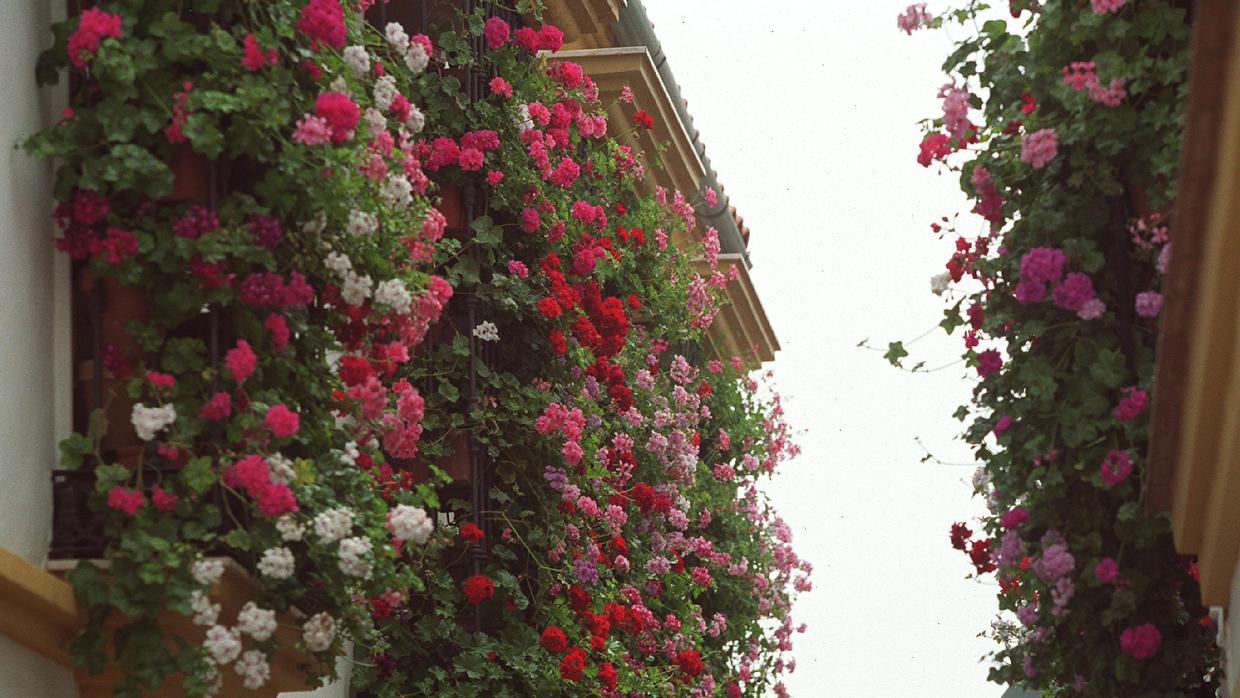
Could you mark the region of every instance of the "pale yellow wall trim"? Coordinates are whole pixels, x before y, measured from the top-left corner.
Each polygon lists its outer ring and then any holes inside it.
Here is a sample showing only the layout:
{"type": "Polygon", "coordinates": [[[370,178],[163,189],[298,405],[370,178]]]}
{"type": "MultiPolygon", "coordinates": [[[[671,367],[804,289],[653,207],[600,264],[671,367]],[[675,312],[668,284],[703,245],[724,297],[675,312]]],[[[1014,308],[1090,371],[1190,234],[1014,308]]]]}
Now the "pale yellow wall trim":
{"type": "Polygon", "coordinates": [[[0,548],[0,632],[26,647],[66,667],[72,667],[66,646],[81,626],[73,589],[68,583],[4,548],[0,548]]]}
{"type": "Polygon", "coordinates": [[[1217,173],[1203,245],[1199,274],[1200,292],[1194,314],[1178,459],[1174,480],[1171,516],[1178,550],[1200,555],[1203,601],[1209,605],[1226,606],[1240,538],[1240,484],[1234,471],[1240,463],[1240,447],[1235,430],[1240,427],[1240,397],[1234,388],[1240,373],[1240,254],[1236,244],[1235,223],[1240,192],[1240,42],[1232,42],[1228,65],[1217,173]]]}

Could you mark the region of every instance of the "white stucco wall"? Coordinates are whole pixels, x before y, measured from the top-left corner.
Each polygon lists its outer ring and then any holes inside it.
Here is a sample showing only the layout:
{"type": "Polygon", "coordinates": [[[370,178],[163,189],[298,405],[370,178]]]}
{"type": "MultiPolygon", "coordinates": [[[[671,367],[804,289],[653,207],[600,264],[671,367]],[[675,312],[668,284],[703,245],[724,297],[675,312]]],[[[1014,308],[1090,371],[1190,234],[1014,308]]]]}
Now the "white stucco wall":
{"type": "Polygon", "coordinates": [[[346,646],[346,656],[341,657],[337,662],[337,672],[341,678],[337,682],[314,691],[304,692],[288,692],[279,694],[279,698],[348,698],[349,694],[348,688],[351,675],[352,663],[347,656],[351,650],[346,646]]]}
{"type": "MultiPolygon", "coordinates": [[[[13,146],[37,130],[63,107],[64,90],[38,90],[33,74],[38,53],[51,43],[50,24],[64,4],[45,0],[4,0],[0,2],[0,329],[0,457],[0,545],[35,563],[43,564],[50,535],[51,507],[49,471],[56,462],[57,442],[69,429],[71,383],[68,362],[68,262],[53,255],[53,230],[50,222],[52,171],[48,164],[32,161],[13,146]]],[[[66,698],[77,693],[69,671],[0,636],[0,695],[36,698],[66,698]]]]}
{"type": "Polygon", "coordinates": [[[1219,623],[1218,641],[1223,653],[1226,680],[1220,698],[1240,695],[1240,563],[1233,572],[1230,590],[1230,607],[1226,609],[1211,609],[1212,614],[1219,623]]]}

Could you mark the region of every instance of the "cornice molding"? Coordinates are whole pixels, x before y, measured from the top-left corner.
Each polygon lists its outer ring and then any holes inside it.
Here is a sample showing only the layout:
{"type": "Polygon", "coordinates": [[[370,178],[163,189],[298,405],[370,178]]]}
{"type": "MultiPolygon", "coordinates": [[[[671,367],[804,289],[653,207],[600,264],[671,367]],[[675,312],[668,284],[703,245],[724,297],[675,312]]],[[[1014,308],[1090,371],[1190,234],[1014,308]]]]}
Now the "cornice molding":
{"type": "MultiPolygon", "coordinates": [[[[773,360],[780,346],[740,254],[720,254],[718,269],[725,270],[734,265],[738,271],[737,278],[728,282],[725,288],[728,304],[718,314],[709,332],[712,347],[716,357],[725,360],[735,355],[741,357],[750,368],[756,368],[763,363],[773,360]]],[[[713,271],[703,259],[694,263],[697,272],[705,277],[713,271]]]]}
{"type": "Polygon", "coordinates": [[[694,197],[705,174],[705,168],[693,144],[693,140],[680,119],[669,94],[645,47],[630,47],[561,51],[553,55],[551,60],[567,60],[579,63],[598,86],[601,102],[613,105],[609,110],[609,128],[614,136],[644,154],[650,163],[647,180],[671,190],[679,190],[689,197],[694,197]],[[638,111],[645,111],[652,115],[654,123],[653,129],[640,128],[631,118],[638,111]],[[622,90],[627,86],[634,92],[634,102],[631,108],[621,108],[619,100],[622,90]],[[653,166],[656,161],[662,161],[663,168],[653,166]],[[661,153],[660,144],[668,146],[661,153]]]}
{"type": "Polygon", "coordinates": [[[620,12],[627,4],[627,0],[551,0],[544,6],[544,14],[546,19],[565,32],[565,49],[586,49],[613,46],[617,43],[613,28],[620,18],[620,12]]]}

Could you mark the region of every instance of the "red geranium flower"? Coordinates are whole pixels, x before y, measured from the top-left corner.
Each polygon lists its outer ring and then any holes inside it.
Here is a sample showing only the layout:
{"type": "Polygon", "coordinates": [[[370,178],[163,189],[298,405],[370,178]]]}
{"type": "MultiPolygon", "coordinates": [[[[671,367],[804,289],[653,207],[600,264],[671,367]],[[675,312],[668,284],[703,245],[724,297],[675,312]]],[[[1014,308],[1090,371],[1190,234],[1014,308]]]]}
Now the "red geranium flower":
{"type": "Polygon", "coordinates": [[[484,538],[484,532],[472,522],[466,522],[461,528],[459,533],[462,538],[470,542],[476,543],[484,538]]]}
{"type": "Polygon", "coordinates": [[[645,111],[639,111],[634,114],[634,120],[637,124],[646,129],[652,129],[654,125],[654,121],[652,115],[645,111]]]}
{"type": "Polygon", "coordinates": [[[563,679],[576,682],[582,678],[587,659],[586,652],[577,646],[569,650],[560,663],[560,674],[563,679]]]}
{"type": "Polygon", "coordinates": [[[469,602],[474,605],[478,605],[484,600],[494,595],[494,589],[492,581],[487,577],[483,575],[476,575],[467,579],[463,585],[463,592],[469,602]]]}
{"type": "Polygon", "coordinates": [[[687,678],[697,677],[704,669],[704,665],[700,657],[700,652],[697,650],[684,650],[679,653],[674,660],[676,664],[687,678]]]}
{"type": "Polygon", "coordinates": [[[617,672],[614,666],[610,663],[605,662],[600,665],[597,674],[598,678],[605,688],[612,690],[616,689],[617,681],[617,672]]]}
{"type": "Polygon", "coordinates": [[[967,542],[973,534],[964,522],[957,522],[952,525],[950,534],[951,546],[955,549],[962,551],[966,551],[967,542]]]}
{"type": "Polygon", "coordinates": [[[544,630],[539,639],[539,643],[544,649],[553,654],[559,654],[565,652],[568,646],[566,635],[558,626],[550,625],[544,630]]]}

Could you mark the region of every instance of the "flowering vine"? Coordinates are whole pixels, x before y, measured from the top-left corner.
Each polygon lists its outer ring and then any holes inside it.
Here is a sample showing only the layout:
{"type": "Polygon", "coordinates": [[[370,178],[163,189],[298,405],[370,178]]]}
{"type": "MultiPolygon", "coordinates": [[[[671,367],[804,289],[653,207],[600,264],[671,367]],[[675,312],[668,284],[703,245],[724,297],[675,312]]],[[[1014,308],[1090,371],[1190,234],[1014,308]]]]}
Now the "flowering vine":
{"type": "MultiPolygon", "coordinates": [[[[777,398],[749,376],[749,358],[705,356],[703,343],[736,270],[720,266],[718,234],[698,229],[693,194],[653,186],[645,159],[616,139],[598,88],[578,64],[556,58],[564,34],[549,24],[514,25],[485,9],[447,19],[433,38],[378,19],[373,0],[203,1],[120,0],[100,4],[56,27],[57,44],[40,61],[43,80],[69,69],[77,86],[65,117],[28,141],[31,154],[59,159],[56,246],[74,260],[82,286],[102,299],[108,325],[96,389],[106,397],[62,447],[64,468],[89,468],[96,479],[92,504],[107,516],[107,570],[82,562],[69,576],[92,618],[72,650],[89,669],[120,665],[119,695],[138,695],[179,674],[191,696],[263,687],[281,653],[303,651],[310,676],[334,676],[337,656],[351,648],[354,686],[380,695],[763,694],[791,669],[792,598],[809,587],[810,565],[792,552],[790,532],[758,491],[757,482],[797,452],[777,398]],[[256,579],[255,596],[238,609],[223,608],[215,593],[231,564],[256,579]],[[483,505],[464,501],[459,462],[482,462],[483,505]],[[169,643],[161,618],[172,610],[202,629],[189,642],[169,643]],[[461,81],[487,74],[483,95],[461,81]]],[[[623,99],[637,128],[652,129],[654,116],[623,99]]]]}
{"type": "MultiPolygon", "coordinates": [[[[949,334],[964,326],[965,361],[978,376],[971,402],[955,413],[981,465],[972,484],[990,509],[975,534],[964,521],[951,525],[950,544],[968,555],[975,573],[997,578],[1000,613],[990,633],[998,644],[990,679],[1059,695],[1213,695],[1220,676],[1212,623],[1200,603],[1194,560],[1176,555],[1166,517],[1150,515],[1141,506],[1161,281],[1174,238],[1165,221],[1173,203],[1187,65],[1188,3],[1165,0],[1095,0],[1091,3],[1012,0],[1008,7],[1019,28],[977,2],[932,17],[924,4],[912,7],[897,22],[904,31],[958,24],[970,28],[945,65],[954,93],[944,99],[944,115],[929,121],[918,162],[955,171],[982,221],[976,234],[936,222],[931,231],[952,243],[951,256],[934,289],[951,300],[941,325],[949,334]]],[[[898,364],[905,354],[897,342],[887,357],[898,364]]]]}

